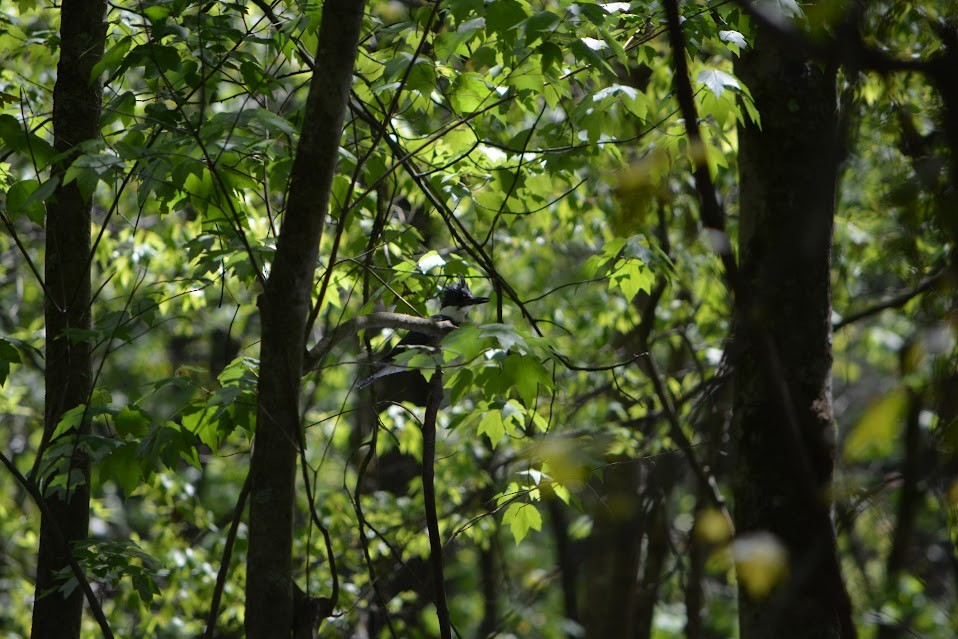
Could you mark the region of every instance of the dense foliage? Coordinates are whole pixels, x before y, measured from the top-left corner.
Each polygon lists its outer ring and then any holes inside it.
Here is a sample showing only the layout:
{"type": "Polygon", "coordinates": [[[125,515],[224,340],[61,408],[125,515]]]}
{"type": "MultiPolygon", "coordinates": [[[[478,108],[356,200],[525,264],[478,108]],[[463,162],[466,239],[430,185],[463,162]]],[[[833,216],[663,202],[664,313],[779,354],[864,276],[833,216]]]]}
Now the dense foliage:
{"type": "MultiPolygon", "coordinates": [[[[732,304],[712,235],[703,232],[691,169],[705,157],[735,243],[738,230],[737,125],[763,120],[732,63],[751,44],[755,26],[739,2],[684,2],[682,27],[704,144],[691,146],[674,92],[672,60],[661,3],[445,0],[436,4],[369,2],[311,302],[308,347],[348,320],[380,309],[428,317],[440,289],[460,277],[492,301],[444,340],[441,353],[414,353],[409,366],[443,367],[446,402],[439,413],[436,489],[452,623],[462,636],[575,637],[590,589],[604,577],[595,546],[609,543],[607,520],[627,521],[636,547],[638,617],[647,613],[650,637],[735,635],[737,579],[774,588],[781,558],[735,567],[724,503],[736,457],[727,445],[732,304]]],[[[228,569],[216,624],[218,636],[243,636],[246,532],[241,505],[256,419],[260,329],[257,299],[274,258],[323,9],[321,2],[150,0],[109,5],[105,54],[94,70],[104,81],[101,133],[61,177],[93,200],[93,329],[67,337],[94,343],[94,392],[60,421],[59,433],[92,419],[90,435],[43,442],[45,343],[43,284],[45,205],[58,181],[50,121],[59,47],[59,9],[23,0],[0,15],[0,180],[3,186],[0,297],[0,451],[12,463],[0,473],[0,636],[29,635],[40,512],[28,486],[57,491],[75,444],[93,460],[90,539],[75,551],[117,636],[196,637],[205,631],[219,571],[228,569]]],[[[834,399],[838,457],[835,502],[839,549],[862,637],[898,624],[923,637],[954,637],[958,485],[954,482],[955,358],[953,193],[941,95],[925,74],[868,72],[865,64],[840,71],[841,117],[849,144],[840,180],[833,255],[834,399]]],[[[386,329],[343,339],[303,377],[301,408],[306,435],[293,550],[298,587],[312,596],[328,597],[339,580],[335,614],[323,623],[322,636],[439,636],[430,585],[421,580],[429,553],[417,459],[422,457],[421,411],[398,408],[370,415],[370,393],[355,386],[396,336],[386,329]]],[[[955,34],[941,3],[878,2],[858,17],[863,43],[901,59],[934,57],[955,34]]],[[[838,31],[844,12],[779,0],[777,12],[824,42],[838,31]]],[[[78,587],[75,577],[64,573],[62,592],[78,587]]]]}

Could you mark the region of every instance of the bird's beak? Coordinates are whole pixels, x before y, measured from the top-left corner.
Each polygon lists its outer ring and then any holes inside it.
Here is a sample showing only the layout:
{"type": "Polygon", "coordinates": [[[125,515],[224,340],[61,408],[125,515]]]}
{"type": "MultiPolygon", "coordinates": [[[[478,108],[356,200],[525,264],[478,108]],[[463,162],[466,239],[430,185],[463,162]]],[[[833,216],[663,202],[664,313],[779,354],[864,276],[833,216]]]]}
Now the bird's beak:
{"type": "Polygon", "coordinates": [[[466,305],[468,306],[482,304],[488,302],[490,298],[486,297],[472,297],[466,305]]]}

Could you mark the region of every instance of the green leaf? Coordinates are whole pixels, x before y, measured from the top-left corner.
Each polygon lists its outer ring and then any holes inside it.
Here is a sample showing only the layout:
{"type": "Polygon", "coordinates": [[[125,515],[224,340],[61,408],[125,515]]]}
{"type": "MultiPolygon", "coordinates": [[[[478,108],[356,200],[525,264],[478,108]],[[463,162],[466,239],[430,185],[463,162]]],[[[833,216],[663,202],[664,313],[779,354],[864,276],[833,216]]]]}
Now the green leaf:
{"type": "Polygon", "coordinates": [[[153,595],[160,592],[156,579],[161,572],[158,563],[132,540],[113,540],[109,541],[90,541],[75,545],[75,552],[80,563],[97,581],[108,585],[114,591],[122,578],[129,577],[136,593],[146,604],[152,600],[153,595]]]}
{"type": "Polygon", "coordinates": [[[130,496],[144,477],[143,460],[138,457],[138,445],[135,441],[122,444],[111,451],[109,455],[97,465],[99,472],[99,479],[101,483],[108,480],[115,481],[122,490],[126,496],[130,496]]]}
{"type": "Polygon", "coordinates": [[[21,358],[17,349],[7,340],[0,338],[0,387],[4,384],[10,372],[10,364],[21,364],[21,358]]]}
{"type": "Polygon", "coordinates": [[[435,45],[435,50],[437,57],[441,60],[445,60],[458,53],[468,53],[464,46],[477,35],[480,31],[484,30],[486,22],[484,18],[479,17],[466,21],[459,25],[455,32],[448,32],[442,33],[436,38],[435,45]]]}
{"type": "Polygon", "coordinates": [[[515,502],[510,504],[503,515],[502,523],[510,528],[514,539],[517,546],[527,535],[529,530],[541,531],[542,521],[541,515],[534,504],[515,502]]]}
{"type": "Polygon", "coordinates": [[[560,17],[551,11],[542,11],[532,16],[523,22],[522,26],[525,36],[525,42],[526,46],[532,46],[538,39],[548,40],[554,30],[554,25],[560,22],[560,17]]]}
{"type": "Polygon", "coordinates": [[[181,60],[178,50],[174,47],[152,43],[138,45],[130,54],[130,59],[139,60],[148,73],[154,73],[158,71],[162,73],[179,71],[181,60]]]}
{"type": "Polygon", "coordinates": [[[148,430],[149,426],[152,422],[151,417],[142,409],[133,405],[122,408],[112,419],[118,435],[122,435],[143,436],[148,430]]]}
{"type": "Polygon", "coordinates": [[[480,327],[472,324],[465,324],[445,336],[440,343],[444,363],[446,364],[460,358],[467,362],[471,361],[481,354],[487,347],[489,341],[480,327]]]}
{"type": "Polygon", "coordinates": [[[654,281],[654,274],[642,261],[635,259],[622,259],[616,265],[615,270],[610,277],[609,289],[619,288],[623,293],[628,301],[632,301],[640,291],[651,292],[654,281]]]}
{"type": "Polygon", "coordinates": [[[131,575],[132,582],[137,593],[143,602],[147,604],[151,603],[153,599],[153,594],[160,594],[160,589],[152,576],[143,572],[137,571],[131,575]]]}
{"type": "Polygon", "coordinates": [[[434,61],[423,57],[413,59],[411,54],[404,52],[389,59],[385,65],[383,75],[384,84],[376,84],[376,92],[398,88],[398,81],[406,74],[406,70],[409,65],[413,65],[409,71],[405,87],[411,91],[431,91],[435,82],[435,74],[434,61]]]}
{"type": "Polygon", "coordinates": [[[8,114],[0,114],[0,139],[4,143],[3,146],[20,154],[36,164],[39,169],[45,169],[57,154],[52,145],[36,135],[27,131],[22,123],[13,116],[8,114]]]}
{"type": "Polygon", "coordinates": [[[195,467],[200,468],[199,461],[196,450],[197,437],[188,430],[173,422],[168,423],[154,426],[137,447],[136,456],[142,460],[142,466],[145,470],[144,477],[153,470],[158,462],[162,462],[167,468],[175,469],[178,461],[182,459],[195,467]]]}
{"type": "Polygon", "coordinates": [[[505,435],[506,430],[503,421],[501,411],[492,409],[486,412],[480,421],[477,431],[477,435],[486,435],[493,446],[505,435]]]}
{"type": "Polygon", "coordinates": [[[467,368],[459,368],[451,375],[446,376],[444,383],[446,394],[451,405],[455,405],[473,389],[475,378],[473,371],[467,368]]]}
{"type": "MultiPolygon", "coordinates": [[[[118,120],[128,125],[136,114],[136,94],[132,91],[125,91],[113,97],[104,107],[100,122],[101,130],[118,120]]],[[[125,138],[130,138],[132,134],[138,134],[142,139],[142,133],[138,131],[130,131],[125,134],[125,138]]]]}
{"type": "Polygon", "coordinates": [[[419,370],[428,380],[435,371],[436,361],[434,353],[431,349],[427,350],[423,349],[412,349],[397,357],[395,361],[400,364],[403,364],[411,370],[419,370]]]}
{"type": "Polygon", "coordinates": [[[154,23],[164,20],[171,15],[172,9],[170,5],[157,4],[153,4],[144,8],[144,14],[154,23]]]}
{"type": "Polygon", "coordinates": [[[203,406],[194,404],[191,411],[183,412],[182,421],[183,428],[195,435],[202,443],[215,451],[219,449],[221,444],[232,430],[232,422],[229,418],[229,410],[224,410],[219,407],[237,394],[235,387],[227,387],[223,389],[218,389],[211,399],[210,406],[203,406]]]}
{"type": "Polygon", "coordinates": [[[94,66],[91,72],[89,80],[92,82],[96,80],[106,71],[112,72],[119,69],[120,65],[133,43],[133,38],[128,35],[123,37],[115,44],[107,50],[98,62],[94,66]]]}
{"type": "Polygon", "coordinates": [[[486,12],[486,21],[488,29],[496,33],[510,43],[515,40],[516,27],[527,17],[526,11],[521,4],[513,0],[498,0],[487,5],[486,12]]]}
{"type": "Polygon", "coordinates": [[[590,279],[595,277],[599,269],[612,259],[610,256],[602,254],[598,254],[588,257],[583,266],[583,273],[585,277],[590,279]]]}
{"type": "Polygon", "coordinates": [[[15,220],[21,215],[26,214],[29,219],[39,225],[43,224],[45,212],[44,204],[47,198],[52,194],[56,187],[57,181],[52,179],[40,184],[36,179],[27,179],[15,183],[7,190],[7,210],[11,219],[15,220]]]}
{"type": "Polygon", "coordinates": [[[452,109],[456,112],[462,114],[467,114],[478,110],[488,102],[490,91],[482,75],[475,73],[464,73],[457,75],[451,86],[449,98],[452,109]]]}
{"type": "Polygon", "coordinates": [[[581,38],[571,42],[569,49],[575,58],[580,62],[588,64],[595,69],[604,73],[609,79],[614,80],[616,76],[605,56],[604,50],[609,47],[604,41],[591,38],[581,38]]]}
{"type": "Polygon", "coordinates": [[[99,173],[95,170],[78,162],[76,162],[69,167],[64,175],[64,185],[76,182],[76,184],[84,201],[89,201],[100,179],[99,173]]]}
{"type": "Polygon", "coordinates": [[[512,325],[494,323],[492,324],[485,324],[480,327],[483,338],[493,338],[498,341],[501,348],[506,351],[516,348],[523,352],[527,352],[529,349],[524,339],[514,331],[512,325]]]}
{"type": "Polygon", "coordinates": [[[299,133],[297,128],[285,118],[271,111],[261,108],[254,108],[250,109],[245,109],[242,113],[241,122],[258,122],[264,127],[265,131],[276,137],[283,135],[291,137],[297,137],[299,133]]]}
{"type": "Polygon", "coordinates": [[[516,389],[525,406],[533,406],[537,397],[538,385],[542,384],[547,388],[552,388],[552,379],[547,370],[538,359],[530,355],[512,354],[508,355],[503,363],[503,377],[509,381],[516,389]]]}
{"type": "Polygon", "coordinates": [[[240,66],[240,70],[246,85],[252,91],[260,91],[269,94],[269,82],[270,76],[266,74],[260,66],[252,61],[246,60],[240,66]]]}
{"type": "Polygon", "coordinates": [[[89,407],[85,404],[80,404],[64,412],[54,431],[52,439],[55,439],[71,431],[71,429],[78,428],[85,418],[88,421],[93,419],[94,417],[115,412],[108,408],[102,407],[96,407],[97,398],[96,395],[97,391],[94,391],[93,404],[89,407]]]}
{"type": "Polygon", "coordinates": [[[862,416],[846,437],[844,445],[844,456],[847,461],[856,462],[888,458],[899,444],[909,401],[907,390],[902,387],[890,392],[883,397],[871,403],[862,416]]]}

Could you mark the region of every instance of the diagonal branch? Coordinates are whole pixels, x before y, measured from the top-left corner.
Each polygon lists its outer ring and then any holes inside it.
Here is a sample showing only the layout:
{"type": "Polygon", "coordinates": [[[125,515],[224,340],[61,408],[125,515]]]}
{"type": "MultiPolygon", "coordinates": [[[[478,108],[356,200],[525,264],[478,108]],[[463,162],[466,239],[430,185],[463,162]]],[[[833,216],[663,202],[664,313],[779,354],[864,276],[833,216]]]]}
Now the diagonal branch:
{"type": "Polygon", "coordinates": [[[410,315],[388,312],[376,312],[355,317],[339,325],[325,336],[311,349],[304,355],[303,373],[307,373],[316,368],[338,343],[362,330],[366,330],[388,328],[414,331],[436,337],[443,337],[455,329],[456,325],[449,321],[418,317],[410,315]]]}
{"type": "Polygon", "coordinates": [[[232,554],[245,507],[249,495],[251,483],[248,473],[236,502],[233,516],[225,543],[207,617],[203,639],[212,639],[215,635],[216,623],[224,590],[229,571],[232,554]]]}
{"type": "Polygon", "coordinates": [[[871,306],[850,314],[833,325],[833,330],[839,330],[853,323],[878,314],[887,309],[900,308],[915,298],[934,288],[944,277],[946,271],[940,271],[925,278],[914,288],[881,301],[871,306]]]}

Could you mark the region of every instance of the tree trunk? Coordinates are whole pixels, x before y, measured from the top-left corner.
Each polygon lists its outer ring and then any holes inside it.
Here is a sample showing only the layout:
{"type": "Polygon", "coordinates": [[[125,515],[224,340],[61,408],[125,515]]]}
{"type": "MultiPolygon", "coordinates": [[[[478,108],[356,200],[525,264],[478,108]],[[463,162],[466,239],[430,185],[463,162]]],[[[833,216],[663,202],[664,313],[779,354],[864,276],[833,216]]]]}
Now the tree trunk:
{"type": "Polygon", "coordinates": [[[584,574],[585,592],[580,606],[580,617],[587,639],[597,639],[611,637],[633,637],[633,626],[643,531],[642,506],[640,495],[640,465],[629,458],[612,458],[604,470],[602,484],[595,486],[595,494],[600,496],[592,505],[593,526],[588,542],[584,574]]]}
{"type": "MultiPolygon", "coordinates": [[[[41,477],[49,517],[42,516],[32,630],[32,637],[79,638],[84,594],[78,587],[65,599],[55,590],[64,582],[56,576],[59,571],[69,570],[70,542],[82,540],[88,536],[89,512],[89,458],[79,449],[80,437],[89,432],[90,419],[83,419],[81,425],[52,441],[52,436],[65,411],[88,402],[92,391],[91,340],[66,335],[66,331],[91,329],[91,298],[90,255],[92,202],[83,198],[75,182],[57,187],[48,202],[46,219],[45,298],[46,353],[44,433],[40,453],[63,454],[64,463],[55,466],[60,477],[55,488],[50,486],[54,476],[41,477]]],[[[54,91],[53,122],[55,150],[69,155],[53,168],[58,179],[79,153],[74,150],[77,144],[98,138],[102,91],[100,79],[91,80],[91,71],[104,52],[106,3],[100,0],[63,0],[61,7],[60,54],[54,91]]]]}
{"type": "Polygon", "coordinates": [[[292,545],[296,455],[304,440],[299,417],[300,386],[305,345],[305,329],[313,287],[313,278],[334,174],[364,10],[363,0],[327,0],[324,6],[314,70],[307,99],[302,130],[292,171],[289,199],[268,281],[258,303],[261,314],[262,333],[256,433],[250,471],[252,480],[246,603],[246,628],[249,639],[289,637],[293,623],[292,545]]]}
{"type": "Polygon", "coordinates": [[[772,533],[788,550],[789,576],[765,597],[750,596],[743,588],[740,594],[741,638],[854,637],[849,603],[838,562],[828,494],[833,468],[833,432],[831,394],[831,325],[830,260],[836,184],[841,150],[837,112],[835,69],[825,69],[780,47],[773,36],[759,28],[753,48],[741,56],[735,70],[751,91],[762,120],[760,128],[748,122],[739,128],[740,220],[740,283],[733,354],[736,378],[733,436],[737,451],[734,490],[737,534],[761,531],[772,533]]]}

